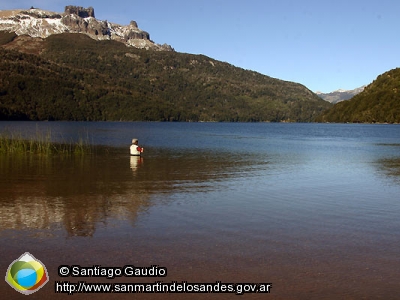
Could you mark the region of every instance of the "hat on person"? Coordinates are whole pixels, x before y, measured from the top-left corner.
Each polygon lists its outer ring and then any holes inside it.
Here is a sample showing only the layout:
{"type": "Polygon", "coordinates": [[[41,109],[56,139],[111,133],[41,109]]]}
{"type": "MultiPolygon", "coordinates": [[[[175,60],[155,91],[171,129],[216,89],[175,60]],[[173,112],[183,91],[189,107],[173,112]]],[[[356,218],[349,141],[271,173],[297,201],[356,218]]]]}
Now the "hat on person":
{"type": "Polygon", "coordinates": [[[132,139],[132,144],[139,142],[138,141],[138,139],[132,139]]]}

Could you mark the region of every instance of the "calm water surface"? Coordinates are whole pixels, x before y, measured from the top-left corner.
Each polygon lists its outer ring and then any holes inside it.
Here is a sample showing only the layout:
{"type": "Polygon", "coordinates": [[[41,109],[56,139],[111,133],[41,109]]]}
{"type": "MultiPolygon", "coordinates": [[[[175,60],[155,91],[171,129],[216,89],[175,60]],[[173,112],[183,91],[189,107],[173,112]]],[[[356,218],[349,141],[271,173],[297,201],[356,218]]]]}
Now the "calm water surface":
{"type": "MultiPolygon", "coordinates": [[[[50,282],[41,290],[29,297],[50,299],[69,296],[54,293],[54,281],[63,279],[56,274],[58,265],[146,266],[157,265],[168,268],[167,278],[118,279],[123,282],[185,281],[192,282],[272,282],[271,294],[235,294],[140,295],[147,299],[167,297],[174,299],[228,299],[238,297],[253,299],[398,299],[400,292],[399,276],[400,260],[400,125],[186,123],[160,123],[0,122],[0,132],[21,134],[29,138],[39,132],[51,134],[53,140],[70,142],[82,138],[97,146],[93,155],[76,156],[0,155],[0,242],[2,251],[1,268],[5,272],[11,262],[28,250],[45,264],[50,274],[50,282]],[[144,158],[129,157],[130,140],[135,137],[145,149],[144,158]]],[[[0,293],[9,299],[21,297],[3,281],[0,285],[0,293]]],[[[109,299],[110,295],[73,295],[78,298],[109,299]]],[[[83,278],[68,278],[74,283],[83,278]]],[[[91,277],[90,282],[103,282],[91,277]]],[[[128,299],[134,295],[118,295],[128,299]]]]}

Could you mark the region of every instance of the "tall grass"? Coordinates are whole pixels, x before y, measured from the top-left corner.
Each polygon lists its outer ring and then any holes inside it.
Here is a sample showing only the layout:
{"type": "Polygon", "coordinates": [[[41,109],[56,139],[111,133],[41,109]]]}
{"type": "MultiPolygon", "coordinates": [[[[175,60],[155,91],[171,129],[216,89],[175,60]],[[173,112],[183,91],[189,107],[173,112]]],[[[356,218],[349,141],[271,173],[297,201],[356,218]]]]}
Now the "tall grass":
{"type": "Polygon", "coordinates": [[[68,143],[62,142],[53,142],[51,138],[51,133],[50,131],[45,134],[37,131],[35,136],[28,139],[24,138],[21,134],[0,134],[0,153],[30,153],[47,155],[56,154],[87,154],[92,153],[92,148],[88,140],[83,140],[81,137],[78,142],[72,142],[68,143]]]}

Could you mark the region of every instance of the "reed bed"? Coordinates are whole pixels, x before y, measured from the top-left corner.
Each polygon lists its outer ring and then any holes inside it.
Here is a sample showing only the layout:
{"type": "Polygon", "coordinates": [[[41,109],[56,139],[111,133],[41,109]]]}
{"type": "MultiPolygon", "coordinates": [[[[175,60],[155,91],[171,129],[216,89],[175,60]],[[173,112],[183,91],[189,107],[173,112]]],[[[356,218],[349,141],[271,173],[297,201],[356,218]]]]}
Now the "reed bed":
{"type": "Polygon", "coordinates": [[[81,138],[76,142],[72,142],[68,143],[64,142],[53,142],[51,136],[51,131],[44,134],[38,131],[35,136],[28,138],[30,139],[24,138],[22,134],[0,134],[0,153],[28,153],[48,155],[57,154],[87,154],[92,153],[92,147],[88,141],[81,138]]]}

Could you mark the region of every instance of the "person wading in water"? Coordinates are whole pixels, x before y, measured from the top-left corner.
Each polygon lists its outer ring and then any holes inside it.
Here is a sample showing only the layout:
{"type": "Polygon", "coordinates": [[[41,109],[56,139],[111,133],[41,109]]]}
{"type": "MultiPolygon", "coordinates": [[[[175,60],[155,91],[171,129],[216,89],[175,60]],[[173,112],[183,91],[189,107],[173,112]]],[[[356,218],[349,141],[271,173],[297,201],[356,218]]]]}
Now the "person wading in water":
{"type": "Polygon", "coordinates": [[[142,152],[143,154],[144,149],[142,147],[138,146],[138,139],[132,139],[132,145],[130,147],[130,155],[135,156],[141,156],[142,152]]]}

